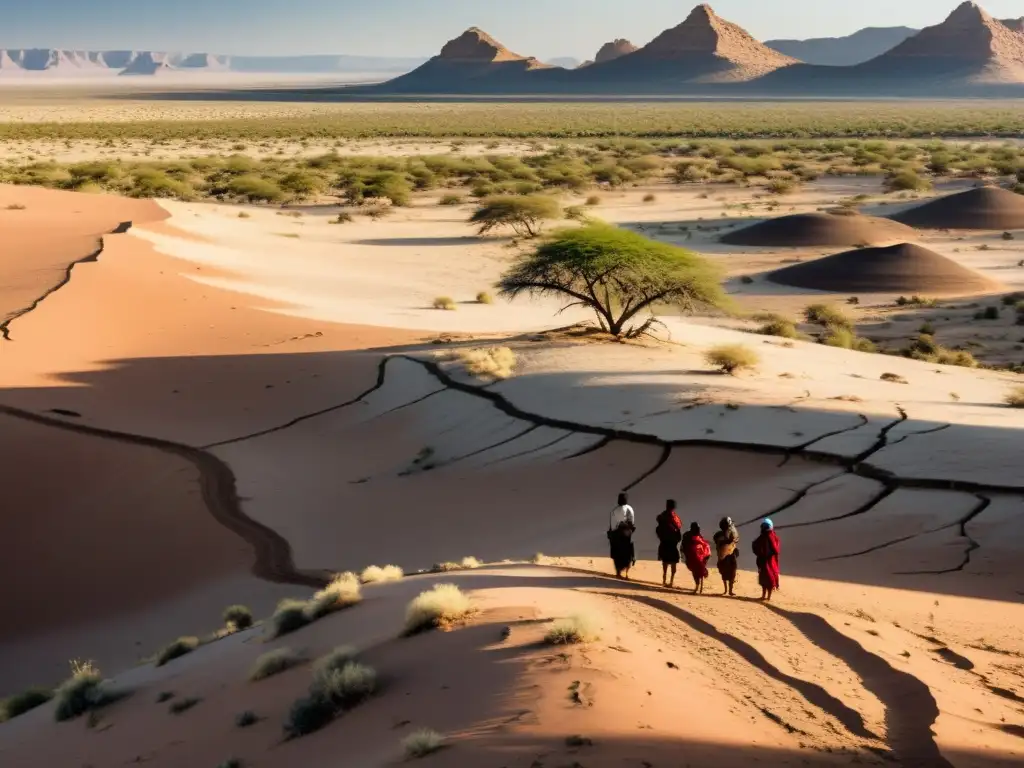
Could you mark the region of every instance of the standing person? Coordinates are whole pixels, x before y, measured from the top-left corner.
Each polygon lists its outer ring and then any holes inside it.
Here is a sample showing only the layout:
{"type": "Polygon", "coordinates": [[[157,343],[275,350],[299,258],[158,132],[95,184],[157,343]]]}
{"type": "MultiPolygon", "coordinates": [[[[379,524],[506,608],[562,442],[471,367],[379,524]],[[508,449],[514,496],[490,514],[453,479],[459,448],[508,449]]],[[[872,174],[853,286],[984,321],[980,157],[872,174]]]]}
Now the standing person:
{"type": "Polygon", "coordinates": [[[694,594],[702,593],[705,579],[709,576],[707,565],[711,555],[711,548],[707,541],[702,537],[699,524],[694,522],[687,533],[682,536],[682,547],[687,567],[692,573],[695,583],[694,594]]]}
{"type": "Polygon", "coordinates": [[[770,601],[773,592],[780,588],[780,569],[779,565],[780,541],[774,530],[773,522],[769,519],[765,519],[761,525],[761,532],[759,536],[753,543],[752,548],[756,558],[759,580],[762,590],[761,600],[770,601]]]}
{"type": "Polygon", "coordinates": [[[610,546],[610,554],[615,568],[616,578],[629,580],[629,572],[634,562],[634,547],[632,536],[636,529],[634,509],[629,505],[627,494],[623,492],[619,494],[616,508],[611,512],[608,534],[610,546]]]}
{"type": "Polygon", "coordinates": [[[734,586],[738,569],[739,543],[740,539],[738,531],[731,518],[727,517],[720,520],[720,530],[715,533],[713,538],[716,546],[718,561],[717,566],[724,583],[724,594],[734,597],[734,586]]]}
{"type": "Polygon", "coordinates": [[[674,587],[674,581],[680,559],[680,553],[679,548],[682,537],[682,523],[676,511],[677,505],[675,500],[667,500],[666,509],[657,518],[656,534],[659,541],[658,555],[663,567],[663,586],[674,587]],[[671,581],[667,576],[671,568],[671,581]]]}

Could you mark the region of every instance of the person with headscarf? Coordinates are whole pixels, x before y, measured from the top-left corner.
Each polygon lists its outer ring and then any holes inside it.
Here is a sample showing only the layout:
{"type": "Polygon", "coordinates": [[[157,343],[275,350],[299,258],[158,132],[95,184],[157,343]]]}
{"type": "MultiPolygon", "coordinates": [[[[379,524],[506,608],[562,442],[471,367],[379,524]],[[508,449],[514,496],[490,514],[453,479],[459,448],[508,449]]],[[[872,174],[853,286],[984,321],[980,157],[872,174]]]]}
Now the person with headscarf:
{"type": "Polygon", "coordinates": [[[680,558],[679,548],[682,536],[682,523],[676,511],[677,505],[675,500],[667,500],[666,509],[657,518],[656,534],[659,540],[658,557],[663,567],[663,586],[674,587],[674,583],[680,558]],[[671,569],[671,579],[669,579],[669,569],[671,569]]]}
{"type": "Polygon", "coordinates": [[[610,554],[615,568],[616,578],[628,580],[630,570],[635,559],[635,552],[632,537],[636,529],[635,524],[635,510],[629,505],[627,493],[619,493],[616,507],[611,514],[609,523],[608,538],[610,545],[610,554]]]}
{"type": "Polygon", "coordinates": [[[720,520],[720,530],[715,533],[713,538],[716,546],[718,562],[717,567],[723,580],[725,595],[734,596],[734,585],[738,570],[739,542],[739,533],[731,518],[727,517],[720,520]]]}
{"type": "Polygon", "coordinates": [[[779,537],[775,532],[772,520],[767,518],[762,522],[760,535],[753,543],[752,548],[755,555],[760,585],[762,589],[761,599],[770,601],[773,592],[780,588],[780,574],[779,557],[781,547],[779,537]]]}
{"type": "Polygon", "coordinates": [[[682,549],[687,567],[691,572],[695,583],[694,594],[702,593],[705,579],[709,576],[707,565],[711,555],[711,549],[709,544],[702,536],[699,524],[694,522],[682,538],[682,549]]]}

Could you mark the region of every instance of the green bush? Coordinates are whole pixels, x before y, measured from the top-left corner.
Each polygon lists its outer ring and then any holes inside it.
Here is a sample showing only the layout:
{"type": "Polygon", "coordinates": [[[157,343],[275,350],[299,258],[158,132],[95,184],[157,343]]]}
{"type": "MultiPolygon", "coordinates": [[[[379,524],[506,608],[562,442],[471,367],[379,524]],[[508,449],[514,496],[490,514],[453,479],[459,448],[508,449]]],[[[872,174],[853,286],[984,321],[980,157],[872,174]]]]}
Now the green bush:
{"type": "Polygon", "coordinates": [[[227,627],[233,631],[238,631],[250,628],[253,624],[253,617],[249,608],[242,605],[233,605],[224,610],[223,619],[227,627]]]}
{"type": "Polygon", "coordinates": [[[470,217],[470,223],[478,226],[480,234],[484,235],[499,227],[509,227],[518,235],[526,237],[534,237],[539,234],[544,221],[561,218],[562,212],[560,206],[554,198],[544,195],[523,196],[525,197],[503,196],[495,196],[484,199],[480,208],[470,217]]]}
{"type": "Polygon", "coordinates": [[[277,202],[283,199],[285,195],[279,186],[272,181],[253,175],[243,175],[232,179],[228,184],[227,189],[230,194],[235,197],[251,203],[262,202],[277,202]]]}
{"type": "Polygon", "coordinates": [[[706,352],[704,356],[707,363],[727,374],[734,374],[742,370],[752,369],[756,367],[760,361],[759,357],[755,351],[740,344],[727,344],[714,347],[706,352]]]}
{"type": "Polygon", "coordinates": [[[33,688],[11,696],[0,701],[0,723],[7,721],[38,707],[50,701],[55,693],[51,690],[40,688],[33,688]]]}
{"type": "Polygon", "coordinates": [[[162,649],[158,652],[155,661],[155,666],[162,666],[173,660],[189,654],[198,648],[199,644],[199,639],[195,637],[183,637],[176,640],[162,649]]]}
{"type": "Polygon", "coordinates": [[[774,315],[766,318],[757,331],[759,334],[790,339],[799,339],[801,335],[793,322],[786,318],[781,316],[774,315]]]}
{"type": "Polygon", "coordinates": [[[872,353],[876,351],[874,343],[867,339],[856,336],[854,332],[848,328],[840,326],[828,326],[820,341],[823,345],[863,352],[872,353]]]}
{"type": "Polygon", "coordinates": [[[910,170],[903,170],[891,174],[885,178],[884,185],[888,192],[904,191],[925,191],[931,189],[931,182],[925,178],[910,170]]]}
{"type": "Polygon", "coordinates": [[[826,327],[843,328],[852,330],[854,326],[853,321],[840,309],[832,305],[819,303],[810,305],[804,309],[804,314],[805,320],[809,323],[826,327]]]}
{"type": "Polygon", "coordinates": [[[440,199],[439,204],[443,206],[457,206],[462,204],[463,200],[461,196],[454,194],[445,194],[440,199]]]}

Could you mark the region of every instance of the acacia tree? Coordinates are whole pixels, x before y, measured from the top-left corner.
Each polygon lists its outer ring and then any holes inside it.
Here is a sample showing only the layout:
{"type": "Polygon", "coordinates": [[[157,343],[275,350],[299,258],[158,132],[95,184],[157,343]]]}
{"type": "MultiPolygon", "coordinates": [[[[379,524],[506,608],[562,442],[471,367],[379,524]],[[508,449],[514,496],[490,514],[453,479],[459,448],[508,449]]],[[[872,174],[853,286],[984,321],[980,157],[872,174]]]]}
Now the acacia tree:
{"type": "Polygon", "coordinates": [[[544,220],[561,218],[561,208],[554,198],[544,195],[531,196],[495,196],[484,199],[480,207],[470,218],[470,223],[480,225],[479,233],[483,235],[500,226],[510,226],[519,236],[534,237],[539,233],[544,220]]]}
{"type": "Polygon", "coordinates": [[[592,224],[581,228],[560,231],[504,274],[498,285],[501,295],[511,299],[523,293],[558,296],[569,300],[562,310],[579,305],[594,310],[602,329],[618,337],[634,338],[649,331],[656,320],[652,310],[657,306],[672,305],[684,311],[692,311],[700,307],[725,308],[728,303],[717,272],[709,262],[692,252],[605,224],[592,224]],[[637,319],[645,311],[650,315],[641,322],[637,319]]]}

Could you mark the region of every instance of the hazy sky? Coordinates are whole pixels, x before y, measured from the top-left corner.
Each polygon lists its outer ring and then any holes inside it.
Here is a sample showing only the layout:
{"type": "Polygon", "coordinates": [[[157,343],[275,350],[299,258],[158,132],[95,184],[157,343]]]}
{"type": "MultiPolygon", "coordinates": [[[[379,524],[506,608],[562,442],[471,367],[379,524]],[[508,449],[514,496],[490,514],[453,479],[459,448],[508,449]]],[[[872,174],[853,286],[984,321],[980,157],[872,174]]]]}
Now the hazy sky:
{"type": "MultiPolygon", "coordinates": [[[[434,55],[444,42],[471,25],[482,27],[518,53],[546,58],[557,56],[591,57],[602,42],[622,36],[640,45],[684,19],[692,5],[688,0],[0,0],[0,47],[127,48],[162,49],[239,54],[343,53],[365,55],[434,55]]],[[[865,26],[926,26],[940,22],[957,4],[955,0],[719,0],[711,4],[720,15],[743,26],[757,38],[837,36],[847,34],[865,26]]],[[[988,0],[981,4],[994,16],[1003,18],[1024,16],[1024,0],[988,0]]]]}

